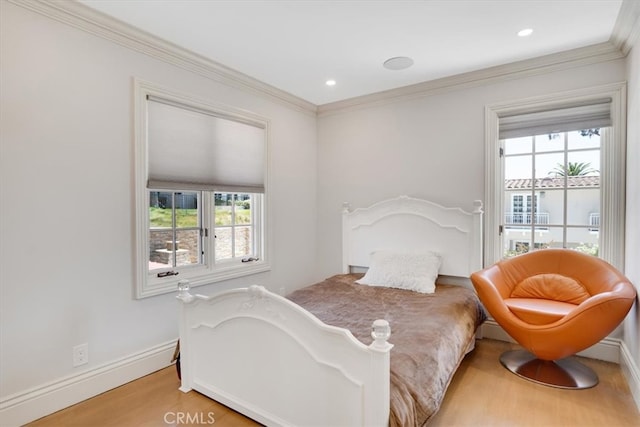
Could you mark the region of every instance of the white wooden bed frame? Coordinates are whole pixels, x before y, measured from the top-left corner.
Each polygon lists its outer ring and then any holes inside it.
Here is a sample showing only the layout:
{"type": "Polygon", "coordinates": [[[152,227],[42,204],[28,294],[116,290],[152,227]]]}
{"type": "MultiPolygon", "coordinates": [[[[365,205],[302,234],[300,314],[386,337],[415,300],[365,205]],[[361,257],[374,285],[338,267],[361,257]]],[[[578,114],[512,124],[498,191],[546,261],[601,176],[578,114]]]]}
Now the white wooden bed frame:
{"type": "MultiPolygon", "coordinates": [[[[390,333],[388,323],[382,319],[375,321],[372,329],[373,343],[368,346],[357,340],[348,330],[327,325],[298,305],[258,285],[223,292],[210,297],[191,294],[183,281],[178,296],[180,303],[181,391],[187,392],[193,389],[265,425],[274,426],[388,426],[390,405],[390,352],[393,345],[387,342],[390,333]]],[[[346,204],[343,210],[343,272],[349,272],[353,266],[367,267],[372,250],[384,249],[410,251],[438,251],[442,256],[441,274],[465,278],[482,267],[482,203],[475,200],[471,214],[459,208],[445,208],[434,203],[404,196],[380,202],[370,207],[350,211],[346,204]]]]}

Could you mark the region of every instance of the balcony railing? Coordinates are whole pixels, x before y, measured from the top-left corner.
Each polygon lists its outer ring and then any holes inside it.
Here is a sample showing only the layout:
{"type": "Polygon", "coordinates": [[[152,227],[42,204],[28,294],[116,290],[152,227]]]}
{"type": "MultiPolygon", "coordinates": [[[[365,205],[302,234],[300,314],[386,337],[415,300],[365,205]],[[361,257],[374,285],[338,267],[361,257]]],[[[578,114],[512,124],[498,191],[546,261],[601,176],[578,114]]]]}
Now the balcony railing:
{"type": "Polygon", "coordinates": [[[589,230],[594,232],[599,230],[600,224],[600,213],[592,213],[590,214],[589,215],[589,230]]]}
{"type": "Polygon", "coordinates": [[[530,212],[506,212],[505,215],[505,224],[514,224],[531,225],[533,220],[536,225],[542,225],[549,224],[549,213],[537,213],[533,214],[530,212]]]}

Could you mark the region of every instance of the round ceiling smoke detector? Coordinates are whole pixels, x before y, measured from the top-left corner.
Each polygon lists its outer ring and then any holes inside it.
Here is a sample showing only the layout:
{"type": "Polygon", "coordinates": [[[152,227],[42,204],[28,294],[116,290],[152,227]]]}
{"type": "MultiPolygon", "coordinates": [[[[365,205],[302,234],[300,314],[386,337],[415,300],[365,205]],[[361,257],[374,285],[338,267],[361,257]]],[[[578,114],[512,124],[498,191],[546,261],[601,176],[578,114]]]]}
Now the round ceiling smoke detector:
{"type": "Polygon", "coordinates": [[[402,70],[411,67],[414,63],[413,59],[408,57],[404,57],[400,56],[401,57],[394,57],[387,60],[383,63],[384,67],[391,70],[402,70]]]}

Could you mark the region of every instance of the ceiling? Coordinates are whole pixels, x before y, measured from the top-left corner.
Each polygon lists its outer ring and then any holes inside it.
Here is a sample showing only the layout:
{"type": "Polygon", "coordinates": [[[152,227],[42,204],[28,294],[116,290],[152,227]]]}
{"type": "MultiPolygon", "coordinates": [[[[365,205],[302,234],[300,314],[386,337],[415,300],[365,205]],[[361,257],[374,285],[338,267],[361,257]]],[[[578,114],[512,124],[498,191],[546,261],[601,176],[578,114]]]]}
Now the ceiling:
{"type": "Polygon", "coordinates": [[[353,1],[199,0],[79,0],[83,4],[244,74],[317,105],[321,105],[387,90],[608,41],[612,34],[623,0],[475,0],[353,1]],[[405,70],[390,70],[383,67],[383,61],[399,55],[413,58],[414,65],[405,70]],[[518,37],[517,32],[525,28],[534,29],[530,37],[518,37]],[[330,78],[337,82],[331,88],[324,83],[330,78]]]}

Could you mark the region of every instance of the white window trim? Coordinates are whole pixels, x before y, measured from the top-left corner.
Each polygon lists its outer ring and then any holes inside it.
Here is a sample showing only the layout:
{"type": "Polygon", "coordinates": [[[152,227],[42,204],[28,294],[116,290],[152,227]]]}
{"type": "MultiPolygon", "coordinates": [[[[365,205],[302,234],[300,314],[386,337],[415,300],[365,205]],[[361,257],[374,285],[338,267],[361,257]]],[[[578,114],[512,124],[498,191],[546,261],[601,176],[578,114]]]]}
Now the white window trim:
{"type": "Polygon", "coordinates": [[[607,145],[601,147],[601,168],[604,172],[601,176],[601,198],[600,202],[601,222],[601,245],[598,256],[623,271],[624,266],[625,193],[626,139],[626,82],[621,82],[602,86],[530,98],[522,100],[489,105],[485,106],[485,188],[486,196],[484,263],[486,267],[502,259],[502,250],[498,236],[504,210],[503,201],[501,196],[504,179],[504,173],[501,167],[499,136],[499,117],[513,113],[525,113],[529,111],[538,111],[544,108],[550,109],[571,103],[596,101],[605,97],[611,97],[611,119],[612,123],[607,145]]]}
{"type": "MultiPolygon", "coordinates": [[[[215,104],[188,94],[178,92],[134,77],[134,180],[135,213],[134,252],[134,295],[138,299],[177,291],[178,280],[188,279],[192,287],[199,286],[260,273],[271,270],[270,261],[271,232],[268,226],[269,210],[269,134],[270,124],[268,120],[243,110],[215,104]],[[249,121],[259,123],[264,126],[266,139],[264,191],[261,203],[256,208],[261,210],[262,214],[257,216],[257,225],[261,230],[261,236],[255,241],[260,247],[260,261],[241,264],[221,261],[212,269],[211,257],[212,247],[206,252],[211,256],[207,260],[209,268],[194,267],[189,275],[184,273],[159,280],[154,280],[148,269],[149,252],[148,241],[149,217],[149,194],[147,186],[148,170],[146,122],[147,112],[147,95],[167,99],[222,113],[229,117],[234,117],[241,121],[249,121]]],[[[212,233],[214,227],[203,219],[204,224],[212,233]]],[[[211,202],[209,197],[203,197],[203,203],[211,202]]]]}

